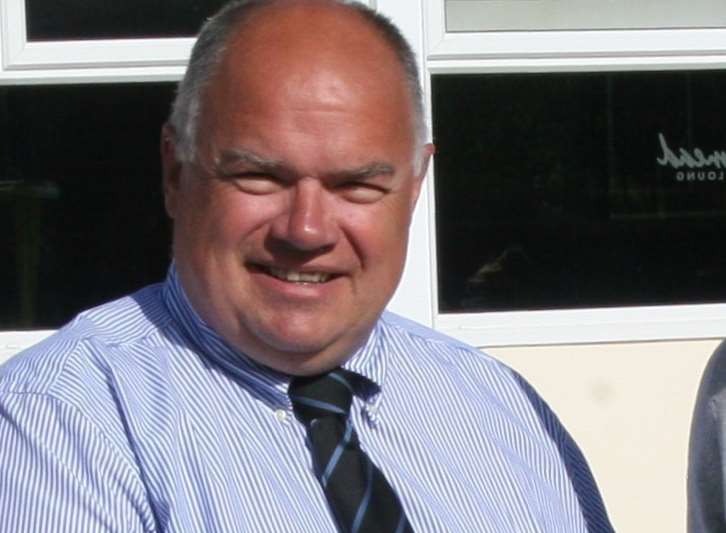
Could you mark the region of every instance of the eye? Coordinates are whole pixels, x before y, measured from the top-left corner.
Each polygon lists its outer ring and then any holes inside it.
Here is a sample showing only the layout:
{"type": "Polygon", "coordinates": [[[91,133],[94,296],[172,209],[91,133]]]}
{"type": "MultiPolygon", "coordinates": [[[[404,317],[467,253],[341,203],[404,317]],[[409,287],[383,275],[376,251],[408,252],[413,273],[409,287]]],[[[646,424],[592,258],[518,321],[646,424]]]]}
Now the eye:
{"type": "Polygon", "coordinates": [[[365,182],[347,182],[338,186],[338,190],[343,198],[350,202],[364,204],[373,203],[383,198],[388,193],[387,189],[371,183],[365,182]]]}
{"type": "Polygon", "coordinates": [[[234,186],[242,192],[255,195],[263,195],[272,194],[283,189],[285,185],[276,177],[269,174],[257,172],[243,172],[226,176],[225,180],[234,184],[234,186]]]}

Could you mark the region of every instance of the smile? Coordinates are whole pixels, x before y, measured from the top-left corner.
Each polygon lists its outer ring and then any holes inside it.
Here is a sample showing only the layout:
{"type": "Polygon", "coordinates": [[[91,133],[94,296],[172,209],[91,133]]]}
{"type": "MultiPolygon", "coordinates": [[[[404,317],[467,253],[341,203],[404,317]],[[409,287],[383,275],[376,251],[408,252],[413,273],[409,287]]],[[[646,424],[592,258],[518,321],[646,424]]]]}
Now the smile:
{"type": "Polygon", "coordinates": [[[285,281],[299,283],[324,283],[330,280],[332,276],[330,274],[319,272],[303,272],[280,269],[274,267],[270,267],[265,269],[267,273],[276,278],[285,281]]]}

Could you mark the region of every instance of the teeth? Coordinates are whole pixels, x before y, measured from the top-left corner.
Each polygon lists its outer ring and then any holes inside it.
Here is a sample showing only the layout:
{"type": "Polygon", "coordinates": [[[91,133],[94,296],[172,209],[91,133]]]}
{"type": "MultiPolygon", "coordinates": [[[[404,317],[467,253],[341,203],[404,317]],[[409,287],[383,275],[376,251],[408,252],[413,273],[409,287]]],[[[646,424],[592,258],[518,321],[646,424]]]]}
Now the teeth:
{"type": "Polygon", "coordinates": [[[315,272],[305,272],[289,271],[277,268],[271,267],[268,270],[271,275],[279,279],[290,282],[309,283],[324,283],[330,279],[330,274],[315,272]]]}

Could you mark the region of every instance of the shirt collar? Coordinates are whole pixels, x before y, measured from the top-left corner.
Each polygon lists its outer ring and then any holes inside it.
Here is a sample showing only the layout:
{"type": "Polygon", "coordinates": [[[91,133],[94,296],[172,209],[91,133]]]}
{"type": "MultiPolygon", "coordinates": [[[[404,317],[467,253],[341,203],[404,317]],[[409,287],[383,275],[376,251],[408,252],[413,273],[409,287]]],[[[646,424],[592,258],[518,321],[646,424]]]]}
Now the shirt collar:
{"type": "Polygon", "coordinates": [[[380,321],[377,321],[372,331],[369,335],[366,341],[342,366],[344,368],[362,377],[360,386],[355,393],[368,402],[373,399],[381,392],[385,378],[387,364],[386,351],[381,349],[381,326],[380,321]]]}
{"type": "MultiPolygon", "coordinates": [[[[290,407],[287,391],[290,376],[271,369],[254,361],[228,343],[209,326],[204,321],[193,308],[186,295],[180,281],[174,261],[169,268],[163,291],[163,298],[170,314],[178,325],[190,347],[200,355],[208,360],[274,409],[284,406],[290,407]]],[[[356,393],[366,404],[369,415],[372,419],[380,399],[386,373],[387,351],[382,349],[381,321],[379,320],[363,345],[341,366],[346,369],[363,377],[356,389],[356,393]]]]}

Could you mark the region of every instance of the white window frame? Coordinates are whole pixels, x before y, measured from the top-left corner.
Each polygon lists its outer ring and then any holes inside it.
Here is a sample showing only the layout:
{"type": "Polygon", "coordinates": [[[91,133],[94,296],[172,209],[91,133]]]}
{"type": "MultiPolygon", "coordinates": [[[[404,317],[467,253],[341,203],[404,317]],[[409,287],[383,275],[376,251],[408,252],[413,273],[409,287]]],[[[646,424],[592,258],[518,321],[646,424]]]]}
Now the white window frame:
{"type": "Polygon", "coordinates": [[[1,0],[0,5],[0,45],[1,49],[0,84],[116,82],[133,81],[166,81],[179,79],[182,74],[194,40],[189,38],[121,39],[32,42],[27,41],[25,0],[1,0]]]}
{"type": "MultiPolygon", "coordinates": [[[[430,76],[434,74],[475,73],[707,69],[726,68],[726,29],[702,29],[505,32],[452,33],[445,30],[444,0],[388,0],[378,2],[398,21],[407,24],[408,37],[418,46],[430,115],[430,76]],[[419,28],[411,29],[415,8],[419,12],[419,28]]],[[[430,170],[426,189],[414,218],[407,268],[390,308],[476,346],[485,347],[720,338],[726,334],[726,304],[659,306],[474,313],[442,313],[438,312],[435,215],[433,182],[436,178],[430,170]]]]}

